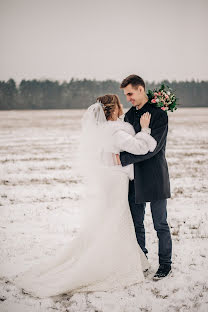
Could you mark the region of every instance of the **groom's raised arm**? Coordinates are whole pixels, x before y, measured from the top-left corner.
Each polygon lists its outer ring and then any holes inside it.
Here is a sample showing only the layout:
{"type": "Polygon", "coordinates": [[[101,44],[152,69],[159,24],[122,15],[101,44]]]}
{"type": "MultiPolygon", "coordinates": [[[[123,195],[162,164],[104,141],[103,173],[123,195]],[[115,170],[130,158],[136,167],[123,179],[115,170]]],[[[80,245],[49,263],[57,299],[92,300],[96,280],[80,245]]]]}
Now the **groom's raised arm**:
{"type": "MultiPolygon", "coordinates": [[[[157,141],[157,145],[154,151],[152,152],[148,152],[147,154],[143,155],[136,155],[126,152],[121,152],[120,157],[120,159],[122,166],[127,166],[127,165],[146,160],[156,155],[163,147],[166,141],[166,139],[168,131],[168,118],[167,113],[163,112],[164,113],[160,115],[158,119],[155,119],[153,124],[152,125],[151,130],[151,134],[155,139],[157,141]]],[[[128,121],[127,117],[125,121],[128,121]]]]}

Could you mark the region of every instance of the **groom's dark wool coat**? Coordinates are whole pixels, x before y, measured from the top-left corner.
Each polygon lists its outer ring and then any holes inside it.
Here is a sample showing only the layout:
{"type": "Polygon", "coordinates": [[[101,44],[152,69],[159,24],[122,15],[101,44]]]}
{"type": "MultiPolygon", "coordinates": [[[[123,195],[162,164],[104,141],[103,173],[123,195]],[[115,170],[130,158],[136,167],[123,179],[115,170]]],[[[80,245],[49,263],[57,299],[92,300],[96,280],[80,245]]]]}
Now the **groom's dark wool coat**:
{"type": "Polygon", "coordinates": [[[151,134],[157,142],[156,148],[153,152],[149,152],[145,155],[134,155],[127,152],[122,152],[120,156],[122,167],[134,163],[134,173],[135,195],[137,204],[147,202],[169,198],[171,196],[170,191],[170,183],[167,162],[165,156],[166,142],[168,130],[168,118],[167,113],[160,108],[158,108],[147,102],[142,108],[137,110],[135,107],[131,107],[130,109],[126,114],[124,120],[133,125],[136,133],[141,132],[140,118],[145,112],[149,112],[151,116],[150,126],[151,130],[151,134]]]}

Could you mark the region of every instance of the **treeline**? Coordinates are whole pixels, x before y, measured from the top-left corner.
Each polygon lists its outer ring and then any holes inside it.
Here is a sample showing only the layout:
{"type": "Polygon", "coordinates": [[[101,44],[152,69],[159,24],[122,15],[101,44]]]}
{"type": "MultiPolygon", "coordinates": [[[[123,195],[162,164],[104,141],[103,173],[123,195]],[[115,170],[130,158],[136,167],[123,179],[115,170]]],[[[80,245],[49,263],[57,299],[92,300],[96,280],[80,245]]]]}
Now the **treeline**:
{"type": "MultiPolygon", "coordinates": [[[[97,97],[108,93],[113,94],[118,94],[125,107],[127,103],[122,91],[119,87],[120,83],[113,80],[100,81],[83,79],[84,80],[77,80],[71,79],[71,81],[61,83],[57,81],[43,80],[22,80],[18,86],[12,78],[7,81],[0,81],[0,110],[23,109],[76,109],[85,108],[96,101],[97,97]]],[[[163,81],[160,83],[146,83],[146,89],[153,89],[159,87],[161,83],[164,83],[173,89],[182,107],[208,107],[208,81],[203,81],[199,82],[193,81],[175,82],[163,81]]]]}

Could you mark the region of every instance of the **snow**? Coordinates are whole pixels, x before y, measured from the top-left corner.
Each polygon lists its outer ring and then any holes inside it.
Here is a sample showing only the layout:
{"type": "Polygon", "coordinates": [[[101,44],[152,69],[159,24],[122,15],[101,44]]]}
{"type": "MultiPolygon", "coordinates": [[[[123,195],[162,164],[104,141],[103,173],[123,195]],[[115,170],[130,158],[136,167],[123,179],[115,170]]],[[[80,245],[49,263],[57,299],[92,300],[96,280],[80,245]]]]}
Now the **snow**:
{"type": "MultiPolygon", "coordinates": [[[[5,277],[0,277],[0,311],[19,311],[23,312],[48,311],[126,312],[151,311],[165,312],[170,311],[208,311],[208,274],[207,270],[208,248],[207,244],[208,232],[208,204],[207,179],[208,165],[208,108],[180,108],[175,112],[169,114],[169,130],[167,148],[167,156],[171,181],[172,198],[168,200],[168,219],[171,230],[173,242],[173,262],[171,275],[161,281],[153,282],[152,277],[158,266],[157,246],[158,242],[156,233],[153,227],[149,206],[147,205],[145,222],[147,247],[149,251],[150,271],[146,278],[144,283],[131,286],[121,291],[111,292],[99,292],[59,296],[46,299],[38,299],[25,294],[5,277]]],[[[2,111],[0,117],[0,212],[1,216],[0,227],[1,251],[0,255],[1,271],[4,263],[8,261],[14,264],[14,270],[19,271],[30,266],[45,255],[52,255],[71,240],[78,230],[81,210],[80,206],[82,191],[82,181],[76,174],[74,168],[80,131],[80,121],[83,110],[45,110],[43,111],[2,111]]],[[[7,272],[8,276],[13,272],[7,272]]]]}

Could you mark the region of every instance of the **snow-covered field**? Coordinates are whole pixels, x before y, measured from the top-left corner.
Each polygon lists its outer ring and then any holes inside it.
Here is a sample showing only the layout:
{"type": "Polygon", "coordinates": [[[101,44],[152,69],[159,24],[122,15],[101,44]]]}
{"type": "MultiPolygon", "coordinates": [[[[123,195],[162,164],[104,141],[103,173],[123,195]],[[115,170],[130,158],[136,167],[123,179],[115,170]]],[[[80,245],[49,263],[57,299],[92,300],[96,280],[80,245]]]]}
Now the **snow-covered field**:
{"type": "MultiPolygon", "coordinates": [[[[208,311],[208,244],[208,194],[207,190],[208,178],[208,109],[204,108],[178,109],[180,110],[169,114],[169,131],[167,149],[167,157],[171,180],[172,198],[168,200],[168,218],[171,228],[173,243],[173,270],[172,275],[156,283],[151,279],[158,266],[157,245],[157,237],[153,227],[149,206],[147,205],[145,222],[147,235],[147,246],[149,250],[149,260],[151,264],[151,270],[144,283],[133,286],[118,292],[101,292],[59,296],[52,298],[40,300],[25,294],[5,278],[0,278],[0,312],[15,311],[27,312],[41,311],[96,312],[137,312],[198,311],[203,312],[208,311]]],[[[34,262],[46,255],[53,255],[62,246],[68,243],[76,233],[79,223],[79,206],[82,184],[74,169],[74,162],[76,155],[80,130],[80,119],[83,111],[77,110],[51,110],[47,111],[0,111],[0,250],[0,264],[8,261],[21,263],[23,267],[13,268],[20,270],[29,266],[34,262]]]]}

